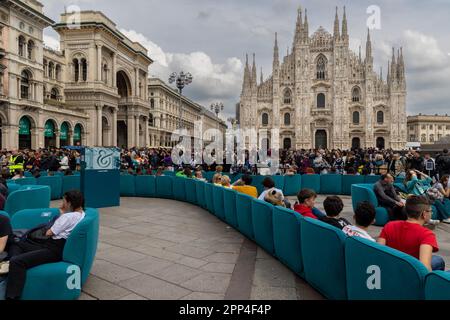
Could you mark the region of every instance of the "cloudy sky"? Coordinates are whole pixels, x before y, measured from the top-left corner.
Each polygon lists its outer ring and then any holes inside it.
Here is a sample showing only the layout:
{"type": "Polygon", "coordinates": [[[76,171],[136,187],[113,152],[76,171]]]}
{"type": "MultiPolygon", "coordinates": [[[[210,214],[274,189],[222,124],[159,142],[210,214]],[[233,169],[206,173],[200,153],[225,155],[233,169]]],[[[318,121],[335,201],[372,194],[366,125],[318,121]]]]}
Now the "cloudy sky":
{"type": "MultiPolygon", "coordinates": [[[[57,22],[65,7],[76,5],[83,10],[101,10],[113,20],[121,31],[133,40],[141,42],[149,51],[149,56],[156,61],[150,68],[150,74],[166,80],[171,72],[182,70],[192,72],[195,82],[184,91],[186,95],[206,106],[218,100],[226,104],[225,118],[233,114],[241,89],[245,53],[256,53],[258,69],[262,68],[265,77],[270,75],[272,62],[274,33],[278,32],[281,51],[285,52],[292,43],[298,6],[307,7],[311,34],[321,25],[332,32],[335,9],[338,5],[342,16],[342,6],[347,6],[351,47],[356,51],[361,44],[364,52],[368,18],[373,23],[374,11],[367,12],[370,6],[375,5],[380,9],[380,29],[371,30],[377,71],[382,67],[386,76],[387,64],[392,54],[392,46],[403,47],[405,57],[408,89],[407,114],[424,113],[450,113],[450,11],[450,1],[445,0],[275,0],[64,0],[41,0],[46,14],[57,22]]],[[[45,42],[52,47],[57,44],[57,34],[48,28],[45,32],[45,42]]]]}

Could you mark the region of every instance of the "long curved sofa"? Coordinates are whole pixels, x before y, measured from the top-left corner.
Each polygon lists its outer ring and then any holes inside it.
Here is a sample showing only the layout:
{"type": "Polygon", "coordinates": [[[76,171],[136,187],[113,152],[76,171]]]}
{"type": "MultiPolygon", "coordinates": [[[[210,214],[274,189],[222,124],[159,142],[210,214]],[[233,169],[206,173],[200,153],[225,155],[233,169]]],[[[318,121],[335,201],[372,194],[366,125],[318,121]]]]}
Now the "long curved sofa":
{"type": "MultiPolygon", "coordinates": [[[[419,261],[401,252],[358,238],[347,238],[342,231],[319,221],[304,218],[296,212],[284,208],[272,206],[230,189],[219,187],[202,181],[171,176],[143,176],[121,175],[121,195],[131,197],[163,198],[187,202],[205,209],[255,242],[305,280],[328,299],[345,300],[357,300],[376,299],[391,300],[424,299],[448,299],[450,295],[450,274],[436,272],[430,273],[419,261]]],[[[291,191],[296,190],[288,184],[295,181],[298,189],[320,183],[319,190],[330,191],[327,177],[322,176],[305,179],[305,184],[301,184],[304,176],[285,177],[283,190],[291,191]]],[[[84,280],[90,263],[76,262],[86,266],[83,272],[84,280]]],[[[358,179],[340,177],[347,184],[358,179]]],[[[76,295],[72,296],[63,294],[64,298],[72,299],[76,295]]],[[[329,177],[334,179],[335,185],[340,179],[336,177],[329,177]]],[[[342,190],[349,187],[341,185],[342,190]]],[[[39,299],[43,296],[33,296],[39,299]]]]}

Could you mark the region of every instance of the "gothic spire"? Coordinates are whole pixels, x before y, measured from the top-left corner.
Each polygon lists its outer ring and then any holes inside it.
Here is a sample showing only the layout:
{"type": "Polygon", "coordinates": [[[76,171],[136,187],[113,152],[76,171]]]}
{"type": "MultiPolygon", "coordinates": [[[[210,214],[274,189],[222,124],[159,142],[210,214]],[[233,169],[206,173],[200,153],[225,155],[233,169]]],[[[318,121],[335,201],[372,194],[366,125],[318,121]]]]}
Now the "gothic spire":
{"type": "Polygon", "coordinates": [[[274,51],[273,62],[273,66],[274,72],[279,65],[279,49],[278,44],[277,33],[275,33],[275,38],[274,51]]]}
{"type": "Polygon", "coordinates": [[[261,84],[263,84],[264,80],[263,72],[263,68],[261,67],[260,83],[261,84]]]}
{"type": "Polygon", "coordinates": [[[309,35],[309,26],[307,14],[307,9],[305,9],[305,19],[303,31],[304,35],[304,39],[308,39],[309,35]]]}
{"type": "Polygon", "coordinates": [[[296,27],[295,37],[294,41],[294,45],[300,41],[301,41],[303,29],[303,28],[302,10],[300,6],[298,9],[298,13],[296,27]]]}
{"type": "Polygon", "coordinates": [[[336,11],[334,25],[334,37],[335,39],[339,39],[340,37],[340,32],[339,21],[338,12],[338,8],[336,5],[336,11]]]}
{"type": "Polygon", "coordinates": [[[348,28],[346,12],[346,8],[344,5],[344,11],[342,25],[342,39],[347,40],[348,40],[348,28]]]}
{"type": "Polygon", "coordinates": [[[360,44],[359,49],[359,62],[363,61],[362,60],[361,47],[361,46],[360,44]]]}
{"type": "Polygon", "coordinates": [[[252,73],[251,78],[252,82],[252,86],[256,87],[257,85],[257,77],[256,60],[256,56],[254,52],[253,54],[253,60],[252,73]]]}
{"type": "Polygon", "coordinates": [[[248,54],[246,54],[246,63],[244,71],[244,76],[242,92],[243,96],[247,91],[251,84],[250,73],[249,63],[248,58],[248,54]]]}
{"type": "Polygon", "coordinates": [[[388,85],[390,81],[390,66],[391,68],[390,63],[390,61],[388,61],[387,74],[387,81],[388,85]]]}
{"type": "Polygon", "coordinates": [[[393,46],[392,51],[392,55],[391,68],[390,72],[391,80],[395,80],[397,75],[397,66],[395,54],[395,49],[393,46]]]}
{"type": "Polygon", "coordinates": [[[366,63],[373,64],[372,47],[372,45],[370,35],[370,30],[368,29],[367,39],[366,46],[366,63]]]}

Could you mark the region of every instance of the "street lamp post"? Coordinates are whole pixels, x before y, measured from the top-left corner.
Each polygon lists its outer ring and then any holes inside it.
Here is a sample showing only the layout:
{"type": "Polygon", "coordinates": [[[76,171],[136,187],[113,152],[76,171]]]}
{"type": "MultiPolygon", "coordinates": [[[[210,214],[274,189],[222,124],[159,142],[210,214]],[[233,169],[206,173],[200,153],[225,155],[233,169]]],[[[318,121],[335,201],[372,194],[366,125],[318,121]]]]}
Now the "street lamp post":
{"type": "MultiPolygon", "coordinates": [[[[211,106],[211,111],[213,111],[216,115],[216,116],[220,121],[219,116],[220,112],[224,110],[224,104],[222,102],[218,102],[216,103],[212,103],[211,106]]],[[[220,125],[218,120],[217,123],[217,130],[220,131],[220,125]]]]}
{"type": "Polygon", "coordinates": [[[182,118],[183,114],[182,99],[182,92],[185,87],[186,86],[192,83],[193,79],[192,75],[189,73],[185,73],[182,71],[178,74],[175,72],[170,75],[169,79],[169,83],[171,84],[176,83],[176,85],[179,90],[179,114],[178,129],[182,129],[182,118]]]}

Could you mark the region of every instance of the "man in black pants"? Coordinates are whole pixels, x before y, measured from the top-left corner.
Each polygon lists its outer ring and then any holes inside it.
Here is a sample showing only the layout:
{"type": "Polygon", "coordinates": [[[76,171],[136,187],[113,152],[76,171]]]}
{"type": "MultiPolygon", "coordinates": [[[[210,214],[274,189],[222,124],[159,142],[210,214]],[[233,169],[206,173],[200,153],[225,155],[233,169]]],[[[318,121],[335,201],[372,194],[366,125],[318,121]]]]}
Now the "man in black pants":
{"type": "Polygon", "coordinates": [[[406,214],[404,211],[404,204],[400,198],[397,194],[393,185],[394,179],[391,174],[382,175],[381,180],[376,183],[374,187],[374,191],[378,200],[380,206],[385,208],[388,212],[390,221],[401,220],[407,220],[406,214]]]}
{"type": "Polygon", "coordinates": [[[62,261],[64,248],[66,241],[72,231],[80,221],[84,218],[85,214],[83,210],[84,206],[84,198],[80,191],[69,191],[64,195],[62,207],[60,209],[60,215],[54,222],[50,222],[51,226],[47,226],[41,229],[45,231],[45,237],[41,240],[27,238],[17,243],[13,243],[9,248],[8,253],[10,257],[9,268],[8,282],[6,290],[6,299],[20,299],[26,280],[26,274],[28,269],[44,264],[62,261]]]}

